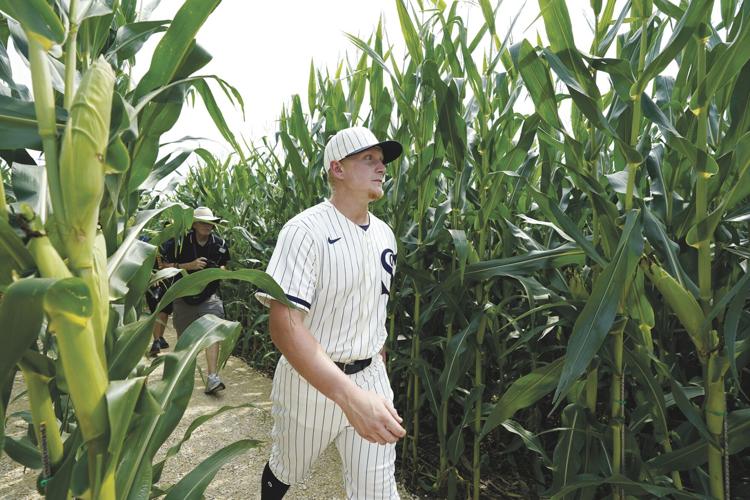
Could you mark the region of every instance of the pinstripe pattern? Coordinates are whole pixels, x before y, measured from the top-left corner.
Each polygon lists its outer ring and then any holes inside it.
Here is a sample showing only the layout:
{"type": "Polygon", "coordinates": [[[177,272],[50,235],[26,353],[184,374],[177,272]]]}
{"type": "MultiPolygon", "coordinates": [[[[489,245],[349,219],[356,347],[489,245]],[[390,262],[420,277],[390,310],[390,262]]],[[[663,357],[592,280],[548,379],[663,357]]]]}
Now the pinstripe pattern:
{"type": "MultiPolygon", "coordinates": [[[[371,390],[393,402],[393,395],[385,368],[379,355],[387,335],[385,327],[387,304],[395,260],[396,241],[391,229],[381,220],[370,214],[370,223],[366,230],[350,221],[329,202],[325,201],[292,218],[282,229],[267,270],[297,307],[307,312],[303,323],[333,361],[349,361],[374,357],[373,364],[350,377],[363,389],[371,390]]],[[[395,445],[374,445],[360,437],[348,423],[341,409],[318,391],[296,372],[283,356],[277,365],[272,391],[274,427],[272,433],[273,445],[269,463],[274,476],[290,485],[306,477],[313,462],[330,443],[334,441],[342,457],[347,494],[349,498],[398,498],[394,479],[395,445]]],[[[256,297],[267,306],[271,298],[260,291],[256,297]]]]}

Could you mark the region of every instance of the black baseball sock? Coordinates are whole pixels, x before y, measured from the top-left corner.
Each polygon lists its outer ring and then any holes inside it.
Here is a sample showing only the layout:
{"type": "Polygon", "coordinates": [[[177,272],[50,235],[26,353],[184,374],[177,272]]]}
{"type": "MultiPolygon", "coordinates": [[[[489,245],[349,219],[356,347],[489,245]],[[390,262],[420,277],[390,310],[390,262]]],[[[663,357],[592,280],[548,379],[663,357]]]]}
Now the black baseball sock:
{"type": "Polygon", "coordinates": [[[270,468],[269,464],[267,462],[262,474],[261,485],[261,500],[279,500],[283,498],[290,486],[277,479],[270,468]]]}

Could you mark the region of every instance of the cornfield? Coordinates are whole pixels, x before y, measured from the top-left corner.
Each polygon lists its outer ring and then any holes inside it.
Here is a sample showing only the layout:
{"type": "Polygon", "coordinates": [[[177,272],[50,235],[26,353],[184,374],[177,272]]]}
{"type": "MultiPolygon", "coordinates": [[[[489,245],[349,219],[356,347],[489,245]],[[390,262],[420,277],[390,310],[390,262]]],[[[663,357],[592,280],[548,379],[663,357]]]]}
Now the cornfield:
{"type": "MultiPolygon", "coordinates": [[[[417,493],[436,498],[744,498],[750,490],[750,400],[747,395],[750,340],[748,221],[750,213],[750,1],[591,0],[588,11],[593,31],[591,47],[578,46],[568,4],[561,0],[538,0],[538,11],[546,40],[513,40],[499,29],[498,17],[517,19],[515,2],[478,1],[485,23],[474,33],[459,13],[459,3],[396,0],[405,55],[397,57],[379,23],[369,39],[347,35],[353,51],[332,71],[311,66],[306,109],[298,95],[280,113],[278,133],[242,149],[226,126],[218,125],[238,153],[225,161],[204,150],[170,203],[161,205],[176,222],[161,237],[177,234],[190,220],[174,201],[212,206],[228,222],[228,234],[238,274],[264,270],[282,223],[327,195],[322,162],[325,141],[340,128],[359,124],[404,144],[405,155],[390,167],[384,197],[371,209],[390,223],[400,243],[388,325],[388,369],[409,435],[399,443],[398,473],[417,493]]],[[[120,130],[108,144],[107,157],[126,152],[129,161],[108,179],[98,218],[111,260],[118,245],[129,244],[114,220],[142,228],[148,221],[135,212],[148,198],[141,188],[149,173],[171,173],[185,158],[135,158],[149,139],[152,153],[163,128],[139,118],[138,131],[120,130]]],[[[3,311],[14,306],[12,290],[45,278],[97,291],[86,263],[75,264],[76,249],[34,237],[30,243],[10,238],[39,218],[14,208],[3,232],[5,247],[17,252],[15,267],[4,269],[3,311]],[[46,271],[32,251],[51,246],[67,258],[70,276],[46,271]],[[20,272],[36,267],[39,279],[20,272]]],[[[278,356],[268,338],[262,308],[251,301],[251,286],[238,280],[224,287],[228,315],[243,324],[236,350],[258,367],[269,369],[278,356]]],[[[154,318],[136,321],[135,306],[150,273],[150,261],[131,264],[133,293],[112,295],[113,272],[108,285],[115,304],[124,304],[121,331],[141,328],[154,318]]],[[[68,132],[55,132],[55,123],[74,120],[74,98],[67,118],[50,113],[51,126],[28,131],[43,146],[49,171],[51,144],[62,139],[61,174],[68,132]]],[[[113,109],[148,111],[137,101],[171,80],[165,76],[113,98],[113,109]]],[[[39,373],[25,339],[3,367],[20,366],[30,388],[39,373]]],[[[44,308],[51,328],[71,316],[44,308]]],[[[88,313],[86,327],[116,322],[88,313]]],[[[76,402],[71,394],[81,432],[88,417],[76,402]]],[[[50,184],[53,221],[68,205],[55,206],[55,192],[50,184]]],[[[183,92],[158,105],[181,104],[186,88],[174,85],[183,92]]],[[[48,336],[34,323],[27,339],[48,336]]],[[[50,283],[46,305],[61,297],[50,283]]],[[[112,352],[106,341],[121,335],[103,334],[106,360],[112,352]]],[[[60,224],[60,241],[72,223],[66,217],[60,224]]],[[[13,17],[12,2],[0,2],[0,9],[13,17]]],[[[190,81],[203,96],[209,86],[190,81]]],[[[82,60],[94,68],[93,50],[82,60]]]]}

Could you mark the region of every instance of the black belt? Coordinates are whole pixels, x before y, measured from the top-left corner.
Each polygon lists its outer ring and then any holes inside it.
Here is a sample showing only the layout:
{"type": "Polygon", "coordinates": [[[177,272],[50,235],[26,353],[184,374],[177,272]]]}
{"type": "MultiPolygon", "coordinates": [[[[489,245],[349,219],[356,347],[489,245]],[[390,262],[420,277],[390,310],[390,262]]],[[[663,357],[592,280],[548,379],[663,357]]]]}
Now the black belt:
{"type": "Polygon", "coordinates": [[[372,361],[372,358],[358,360],[346,362],[334,362],[345,374],[349,375],[354,374],[364,369],[370,365],[372,361]]]}

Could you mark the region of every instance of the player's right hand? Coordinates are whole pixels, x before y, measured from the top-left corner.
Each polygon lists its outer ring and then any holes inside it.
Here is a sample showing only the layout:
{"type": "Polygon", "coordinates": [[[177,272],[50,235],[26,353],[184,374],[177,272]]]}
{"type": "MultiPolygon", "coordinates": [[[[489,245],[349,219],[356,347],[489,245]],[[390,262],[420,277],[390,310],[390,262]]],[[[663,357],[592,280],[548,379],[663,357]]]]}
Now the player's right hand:
{"type": "Polygon", "coordinates": [[[357,387],[352,396],[342,408],[349,422],[358,434],[368,441],[379,444],[394,443],[406,435],[406,431],[401,425],[402,419],[390,401],[373,391],[367,391],[357,387]]]}
{"type": "Polygon", "coordinates": [[[204,257],[199,257],[185,265],[185,269],[192,271],[197,270],[201,270],[205,268],[207,264],[207,259],[204,257]]]}

